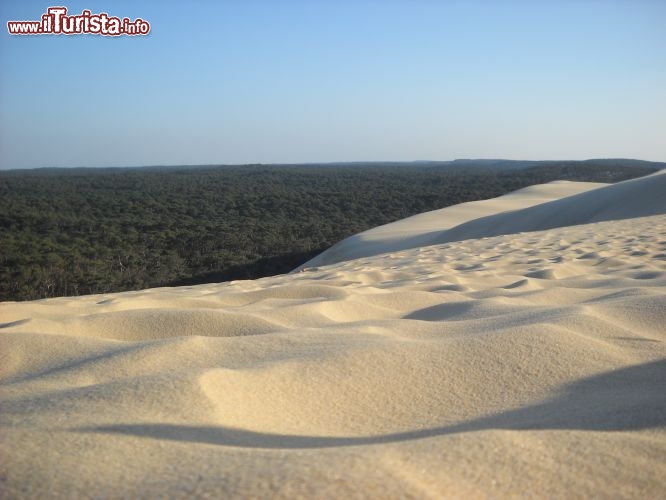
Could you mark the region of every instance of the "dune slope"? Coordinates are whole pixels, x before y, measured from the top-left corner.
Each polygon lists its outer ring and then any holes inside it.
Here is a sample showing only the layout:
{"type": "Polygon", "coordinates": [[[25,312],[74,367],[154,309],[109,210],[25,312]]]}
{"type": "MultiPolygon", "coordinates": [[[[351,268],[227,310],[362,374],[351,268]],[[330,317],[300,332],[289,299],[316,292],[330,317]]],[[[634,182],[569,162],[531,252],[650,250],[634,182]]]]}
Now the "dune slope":
{"type": "Polygon", "coordinates": [[[386,253],[286,275],[257,280],[17,303],[0,303],[0,380],[2,395],[0,418],[0,496],[4,498],[167,496],[171,497],[384,498],[495,498],[503,496],[657,498],[666,495],[666,205],[653,195],[652,206],[659,214],[466,240],[386,253]]]}
{"type": "Polygon", "coordinates": [[[353,259],[435,244],[437,239],[443,232],[466,222],[483,217],[518,210],[609,185],[601,183],[555,181],[545,184],[530,186],[496,198],[458,204],[441,209],[423,213],[365,231],[350,237],[334,245],[298,268],[298,269],[331,264],[353,259]]]}
{"type": "Polygon", "coordinates": [[[360,233],[345,239],[301,266],[297,270],[395,251],[455,241],[531,231],[610,220],[656,215],[662,213],[663,200],[666,196],[666,169],[651,175],[610,185],[605,184],[559,181],[525,188],[494,199],[465,203],[418,215],[360,233]]]}
{"type": "Polygon", "coordinates": [[[509,213],[501,213],[469,221],[439,235],[434,239],[434,243],[440,243],[529,231],[535,231],[559,227],[611,220],[616,220],[662,214],[666,203],[666,169],[651,175],[626,181],[555,200],[509,213]]]}

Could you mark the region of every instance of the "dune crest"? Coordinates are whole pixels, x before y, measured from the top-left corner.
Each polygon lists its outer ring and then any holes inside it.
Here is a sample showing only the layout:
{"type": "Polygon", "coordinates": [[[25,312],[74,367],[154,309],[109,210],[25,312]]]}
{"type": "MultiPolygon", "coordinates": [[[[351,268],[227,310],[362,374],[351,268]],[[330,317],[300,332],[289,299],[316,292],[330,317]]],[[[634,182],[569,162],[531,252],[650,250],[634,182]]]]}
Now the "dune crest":
{"type": "Polygon", "coordinates": [[[420,214],[368,230],[343,240],[299,267],[299,269],[330,264],[348,260],[434,244],[437,237],[440,233],[464,223],[482,217],[529,207],[608,185],[602,183],[555,181],[546,184],[530,186],[496,198],[459,204],[420,214]]]}
{"type": "Polygon", "coordinates": [[[631,218],[662,214],[666,212],[666,169],[651,175],[610,185],[606,184],[559,181],[528,187],[494,199],[465,203],[418,215],[360,233],[344,240],[302,265],[299,269],[330,264],[395,251],[442,243],[539,230],[610,220],[631,218]]]}
{"type": "MultiPolygon", "coordinates": [[[[395,250],[289,274],[257,280],[38,301],[0,304],[0,335],[2,404],[0,415],[0,496],[30,498],[50,496],[293,497],[477,497],[534,496],[657,498],[666,495],[666,211],[658,199],[665,175],[605,187],[554,185],[560,194],[581,193],[493,217],[516,221],[513,229],[553,223],[552,214],[574,224],[395,250]],[[644,202],[623,200],[643,193],[644,202]],[[612,203],[627,210],[620,218],[612,203]]],[[[552,191],[549,185],[519,192],[514,198],[552,191]]],[[[466,230],[489,228],[479,214],[466,230]]]]}

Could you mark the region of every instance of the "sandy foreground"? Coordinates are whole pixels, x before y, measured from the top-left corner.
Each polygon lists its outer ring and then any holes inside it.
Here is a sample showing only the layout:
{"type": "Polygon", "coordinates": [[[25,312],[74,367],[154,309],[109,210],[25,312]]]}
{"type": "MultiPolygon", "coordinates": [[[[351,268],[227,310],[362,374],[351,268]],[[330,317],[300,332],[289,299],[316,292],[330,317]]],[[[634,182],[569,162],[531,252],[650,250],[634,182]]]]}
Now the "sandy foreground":
{"type": "Polygon", "coordinates": [[[451,207],[437,217],[431,214],[397,225],[346,242],[327,266],[311,262],[301,272],[257,280],[38,301],[0,304],[0,498],[169,497],[395,498],[602,497],[664,498],[666,491],[666,173],[609,186],[559,182],[527,189],[538,202],[519,204],[520,193],[478,205],[451,207]],[[427,240],[437,244],[409,246],[427,240]]]}

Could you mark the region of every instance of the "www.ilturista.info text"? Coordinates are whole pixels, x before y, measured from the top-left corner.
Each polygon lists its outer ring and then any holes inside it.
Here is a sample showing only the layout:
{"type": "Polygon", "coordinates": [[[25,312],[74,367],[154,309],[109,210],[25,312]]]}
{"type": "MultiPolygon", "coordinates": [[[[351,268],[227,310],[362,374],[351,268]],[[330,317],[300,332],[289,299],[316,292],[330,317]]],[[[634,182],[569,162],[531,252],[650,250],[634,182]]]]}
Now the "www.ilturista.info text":
{"type": "Polygon", "coordinates": [[[133,21],[126,17],[122,19],[105,13],[94,14],[89,10],[84,10],[78,15],[67,15],[67,7],[49,7],[46,13],[42,15],[40,21],[7,21],[8,32],[13,35],[30,35],[63,34],[69,35],[80,34],[94,34],[107,36],[136,35],[147,35],[150,31],[150,24],[139,17],[133,21]]]}

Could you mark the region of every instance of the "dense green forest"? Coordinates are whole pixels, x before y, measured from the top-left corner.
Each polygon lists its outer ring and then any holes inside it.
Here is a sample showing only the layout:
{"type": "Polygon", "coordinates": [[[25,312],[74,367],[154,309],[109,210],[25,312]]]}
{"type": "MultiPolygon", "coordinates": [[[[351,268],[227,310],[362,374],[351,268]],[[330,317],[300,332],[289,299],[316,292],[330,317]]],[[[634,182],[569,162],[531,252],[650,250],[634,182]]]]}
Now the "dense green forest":
{"type": "Polygon", "coordinates": [[[517,167],[483,162],[400,164],[367,164],[312,166],[302,165],[108,169],[48,169],[0,172],[0,300],[18,300],[119,291],[257,277],[287,272],[336,242],[359,231],[422,212],[463,202],[498,196],[518,188],[559,179],[612,182],[645,175],[666,165],[625,160],[601,160],[584,162],[522,162],[517,167]]]}

